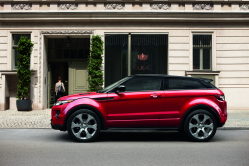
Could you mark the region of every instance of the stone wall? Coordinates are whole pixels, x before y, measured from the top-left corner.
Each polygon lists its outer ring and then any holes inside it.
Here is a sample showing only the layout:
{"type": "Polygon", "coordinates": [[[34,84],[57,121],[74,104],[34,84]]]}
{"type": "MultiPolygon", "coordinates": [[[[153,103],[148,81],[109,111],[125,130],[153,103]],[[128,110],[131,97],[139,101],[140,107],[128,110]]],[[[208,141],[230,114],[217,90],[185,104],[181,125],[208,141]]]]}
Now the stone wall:
{"type": "MultiPolygon", "coordinates": [[[[165,2],[157,3],[147,0],[142,2],[129,1],[118,3],[111,3],[98,0],[90,3],[84,1],[80,2],[76,1],[72,3],[68,4],[62,1],[53,1],[39,2],[25,1],[25,3],[1,1],[0,4],[1,23],[0,32],[0,72],[0,110],[4,110],[4,103],[6,103],[6,85],[7,75],[2,75],[3,71],[13,71],[12,65],[13,61],[12,52],[12,33],[31,33],[31,40],[35,43],[33,52],[31,56],[31,69],[36,71],[31,78],[31,97],[34,109],[44,109],[46,106],[46,90],[45,79],[47,70],[45,65],[47,62],[44,56],[46,52],[44,45],[44,39],[40,31],[52,31],[56,32],[65,31],[78,31],[92,30],[94,35],[99,34],[104,41],[105,33],[168,33],[168,75],[186,75],[186,71],[192,71],[192,36],[196,33],[207,33],[212,35],[212,71],[220,71],[217,81],[217,86],[225,92],[229,109],[249,109],[249,105],[248,101],[249,95],[249,38],[248,10],[248,3],[240,1],[233,2],[227,1],[224,3],[215,1],[203,2],[196,1],[173,2],[169,1],[165,2]]],[[[80,35],[81,34],[64,33],[59,35],[63,36],[72,35],[80,35]]],[[[104,73],[104,60],[101,68],[104,73]]],[[[9,104],[13,104],[12,100],[9,104]]]]}

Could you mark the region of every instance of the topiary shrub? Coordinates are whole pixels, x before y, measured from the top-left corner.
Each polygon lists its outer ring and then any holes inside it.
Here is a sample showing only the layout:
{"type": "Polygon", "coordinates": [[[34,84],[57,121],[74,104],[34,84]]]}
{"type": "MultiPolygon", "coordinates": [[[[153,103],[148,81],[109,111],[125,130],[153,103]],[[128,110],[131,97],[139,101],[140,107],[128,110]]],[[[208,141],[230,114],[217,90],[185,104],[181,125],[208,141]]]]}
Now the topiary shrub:
{"type": "Polygon", "coordinates": [[[17,52],[18,53],[17,58],[17,68],[18,66],[17,75],[18,79],[17,92],[17,96],[18,100],[24,100],[25,96],[29,96],[29,91],[31,79],[30,62],[30,56],[34,45],[31,41],[31,40],[26,37],[28,36],[21,36],[21,37],[18,43],[17,52]]]}
{"type": "Polygon", "coordinates": [[[97,92],[97,91],[102,89],[103,82],[104,82],[103,78],[103,74],[101,70],[101,65],[103,60],[101,55],[103,54],[103,42],[100,36],[96,35],[97,36],[92,36],[91,41],[90,56],[89,54],[88,61],[88,65],[87,70],[89,75],[88,76],[88,80],[89,86],[87,91],[92,92],[97,92]]]}

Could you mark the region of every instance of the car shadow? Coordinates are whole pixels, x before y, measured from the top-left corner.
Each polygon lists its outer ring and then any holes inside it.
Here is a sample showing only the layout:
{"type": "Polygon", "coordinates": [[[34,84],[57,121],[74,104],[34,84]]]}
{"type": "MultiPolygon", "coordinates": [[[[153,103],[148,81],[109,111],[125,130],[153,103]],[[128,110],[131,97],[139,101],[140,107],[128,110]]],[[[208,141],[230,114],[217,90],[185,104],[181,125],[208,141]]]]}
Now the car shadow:
{"type": "Polygon", "coordinates": [[[110,141],[119,142],[133,141],[152,142],[158,142],[162,141],[166,142],[175,141],[177,142],[182,141],[188,141],[185,135],[179,132],[175,131],[158,131],[154,130],[146,131],[138,131],[140,130],[130,131],[114,130],[112,131],[102,131],[97,141],[102,142],[106,142],[110,141]]]}
{"type": "MultiPolygon", "coordinates": [[[[179,132],[175,131],[157,131],[151,130],[149,131],[145,130],[139,131],[141,130],[131,130],[127,131],[121,130],[109,130],[105,131],[101,131],[99,137],[93,142],[128,142],[132,141],[145,142],[161,142],[159,141],[170,142],[172,141],[177,142],[184,142],[189,141],[185,135],[179,132]]],[[[58,141],[67,142],[74,142],[74,140],[69,136],[67,132],[62,132],[64,133],[57,134],[55,139],[58,141]]]]}
{"type": "MultiPolygon", "coordinates": [[[[93,142],[191,142],[186,135],[180,132],[176,131],[167,131],[147,130],[103,130],[102,132],[101,130],[99,137],[93,142]]],[[[67,131],[62,133],[61,132],[57,134],[59,135],[54,135],[56,141],[67,142],[76,142],[68,135],[67,131]]],[[[217,134],[208,142],[219,142],[230,141],[225,139],[221,135],[217,134]]]]}

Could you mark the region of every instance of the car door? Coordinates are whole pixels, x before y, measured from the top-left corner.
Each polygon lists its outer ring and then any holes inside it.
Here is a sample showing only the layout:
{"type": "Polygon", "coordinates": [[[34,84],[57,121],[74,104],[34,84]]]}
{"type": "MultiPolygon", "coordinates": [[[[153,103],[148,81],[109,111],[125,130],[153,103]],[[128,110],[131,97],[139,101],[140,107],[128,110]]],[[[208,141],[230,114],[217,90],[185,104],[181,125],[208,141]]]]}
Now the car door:
{"type": "Polygon", "coordinates": [[[198,90],[202,89],[206,89],[206,87],[196,80],[183,78],[165,77],[163,82],[165,95],[165,106],[162,114],[162,118],[160,120],[160,126],[163,127],[176,127],[180,125],[181,119],[186,110],[187,105],[195,98],[201,95],[198,90]]]}
{"type": "Polygon", "coordinates": [[[164,92],[161,88],[162,84],[162,77],[144,77],[138,76],[130,79],[126,82],[122,84],[126,87],[126,91],[119,93],[112,92],[108,93],[108,98],[112,97],[114,99],[108,101],[108,115],[107,119],[108,123],[108,127],[159,127],[159,120],[161,116],[163,110],[165,97],[164,92]]]}

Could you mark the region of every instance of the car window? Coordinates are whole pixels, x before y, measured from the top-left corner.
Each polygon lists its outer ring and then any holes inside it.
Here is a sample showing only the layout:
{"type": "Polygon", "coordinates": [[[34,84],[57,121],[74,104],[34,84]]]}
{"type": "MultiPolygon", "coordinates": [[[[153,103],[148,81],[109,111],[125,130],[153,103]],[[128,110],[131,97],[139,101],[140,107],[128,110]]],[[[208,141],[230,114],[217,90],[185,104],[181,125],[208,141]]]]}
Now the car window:
{"type": "Polygon", "coordinates": [[[130,77],[126,77],[122,79],[106,87],[102,90],[99,91],[99,93],[105,93],[111,90],[113,90],[114,93],[114,89],[113,88],[115,87],[126,80],[130,79],[130,77]]]}
{"type": "Polygon", "coordinates": [[[207,89],[200,81],[192,79],[173,78],[164,78],[164,90],[180,90],[197,89],[207,89]]]}
{"type": "Polygon", "coordinates": [[[161,89],[162,79],[163,78],[157,77],[135,77],[122,84],[123,85],[126,87],[126,92],[143,91],[156,91],[161,89]]]}

